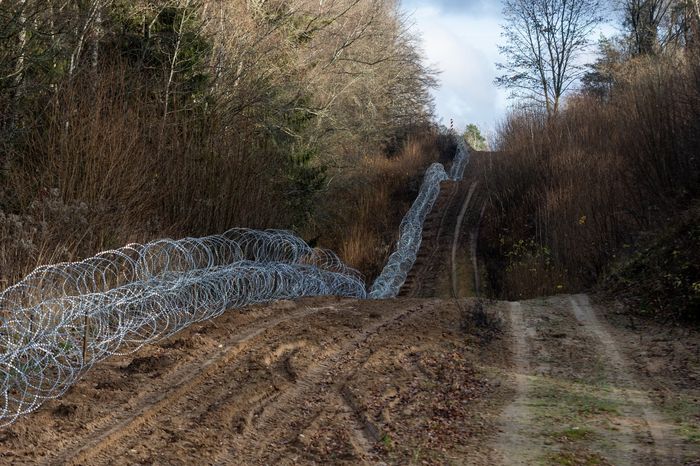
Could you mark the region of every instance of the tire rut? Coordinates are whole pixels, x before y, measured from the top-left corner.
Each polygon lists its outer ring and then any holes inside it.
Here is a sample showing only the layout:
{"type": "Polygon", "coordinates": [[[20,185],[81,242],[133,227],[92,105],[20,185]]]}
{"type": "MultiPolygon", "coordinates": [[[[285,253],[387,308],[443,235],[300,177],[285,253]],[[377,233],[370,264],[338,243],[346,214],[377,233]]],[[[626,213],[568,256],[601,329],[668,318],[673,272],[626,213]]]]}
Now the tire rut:
{"type": "Polygon", "coordinates": [[[432,296],[435,290],[435,279],[436,271],[441,267],[441,263],[444,259],[444,249],[447,242],[443,237],[447,220],[455,217],[455,199],[459,191],[459,183],[453,182],[443,182],[444,194],[441,194],[425,222],[420,249],[415,263],[407,278],[400,292],[401,297],[421,297],[432,296]]]}
{"type": "Polygon", "coordinates": [[[356,371],[360,369],[373,352],[371,345],[374,338],[387,332],[392,328],[400,328],[407,318],[420,312],[425,306],[421,305],[416,307],[404,308],[384,319],[359,331],[355,337],[350,339],[298,377],[297,382],[264,408],[249,431],[236,439],[227,456],[217,457],[217,462],[224,463],[234,461],[237,456],[253,457],[266,464],[273,464],[281,458],[275,456],[269,457],[275,445],[288,444],[298,442],[313,425],[334,412],[339,413],[345,412],[356,427],[350,430],[350,442],[357,451],[360,458],[366,457],[379,436],[378,430],[364,414],[348,385],[356,371]]]}
{"type": "Polygon", "coordinates": [[[450,262],[451,266],[451,281],[452,295],[455,299],[459,297],[457,265],[457,251],[460,241],[462,224],[463,224],[465,215],[478,184],[478,180],[471,183],[468,193],[464,199],[463,203],[455,224],[454,232],[452,237],[451,258],[450,262]]]}
{"type": "Polygon", "coordinates": [[[683,443],[673,433],[674,427],[665,420],[655,408],[652,401],[640,386],[634,375],[630,364],[622,354],[612,335],[600,321],[587,295],[578,295],[570,297],[572,312],[576,319],[583,325],[585,330],[599,342],[598,350],[609,363],[609,366],[615,370],[611,372],[611,377],[617,380],[620,387],[621,395],[628,405],[628,410],[639,412],[644,421],[648,436],[641,441],[649,445],[650,452],[654,456],[652,464],[665,465],[671,465],[680,464],[682,455],[675,446],[683,443]]]}
{"type": "Polygon", "coordinates": [[[509,307],[508,319],[512,341],[511,346],[513,365],[512,382],[514,389],[513,401],[507,406],[501,416],[501,431],[495,442],[495,449],[498,453],[503,464],[527,465],[535,461],[542,453],[531,440],[527,434],[531,416],[528,406],[529,402],[531,364],[530,357],[531,349],[526,337],[530,331],[525,322],[521,302],[510,302],[509,307]]]}
{"type": "Polygon", "coordinates": [[[485,201],[482,205],[477,223],[472,229],[470,233],[469,247],[470,251],[470,257],[472,265],[472,271],[474,279],[474,293],[477,298],[481,296],[481,279],[479,271],[478,258],[478,246],[479,230],[486,208],[486,204],[485,201]]]}
{"type": "Polygon", "coordinates": [[[684,453],[677,448],[684,443],[676,436],[673,425],[663,418],[635,376],[631,365],[623,354],[612,333],[599,319],[587,295],[579,295],[510,303],[509,315],[512,351],[512,371],[509,375],[514,393],[512,401],[501,414],[501,434],[495,439],[494,446],[503,464],[520,465],[542,462],[549,464],[641,464],[670,465],[683,464],[684,453]]]}
{"type": "Polygon", "coordinates": [[[308,308],[293,312],[287,315],[256,324],[242,332],[237,333],[229,339],[220,352],[194,367],[188,367],[181,373],[171,374],[170,378],[176,380],[167,391],[153,393],[138,401],[135,407],[119,416],[109,419],[101,428],[93,430],[82,439],[91,438],[77,449],[75,444],[64,448],[57,456],[48,460],[48,464],[90,464],[92,459],[123,438],[134,433],[137,429],[159,413],[203,383],[209,376],[231,362],[235,358],[256,338],[280,324],[293,319],[299,319],[325,309],[324,308],[308,308]]]}
{"type": "Polygon", "coordinates": [[[421,297],[426,298],[435,297],[448,298],[472,296],[478,293],[479,283],[476,255],[476,244],[478,236],[478,224],[481,219],[479,212],[473,208],[475,203],[483,203],[481,190],[477,190],[479,182],[469,171],[460,182],[449,181],[443,182],[441,193],[424,225],[421,246],[414,265],[400,291],[400,297],[421,297]],[[463,286],[466,281],[461,281],[471,267],[473,273],[473,283],[463,286]],[[465,238],[465,224],[469,227],[472,240],[465,238]],[[462,246],[465,250],[464,258],[457,253],[462,246]]]}

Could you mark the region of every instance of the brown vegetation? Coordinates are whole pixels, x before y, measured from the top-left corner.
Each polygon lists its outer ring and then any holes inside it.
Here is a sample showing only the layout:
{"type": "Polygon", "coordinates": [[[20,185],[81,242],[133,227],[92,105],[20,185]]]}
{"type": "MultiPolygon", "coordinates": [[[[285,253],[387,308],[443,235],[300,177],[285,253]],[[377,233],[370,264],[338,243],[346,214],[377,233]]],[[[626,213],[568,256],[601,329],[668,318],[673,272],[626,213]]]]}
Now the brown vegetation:
{"type": "Polygon", "coordinates": [[[395,230],[403,204],[395,200],[409,179],[417,178],[432,151],[425,151],[435,136],[430,128],[432,72],[421,65],[420,51],[394,3],[372,0],[292,1],[194,0],[57,2],[10,0],[0,4],[0,88],[0,288],[12,283],[38,264],[79,258],[132,241],[143,241],[163,236],[204,235],[234,227],[288,228],[344,251],[347,258],[369,272],[383,256],[357,258],[352,242],[384,245],[389,229],[395,230]],[[407,142],[407,134],[425,135],[423,142],[407,142]],[[346,206],[345,215],[329,214],[339,204],[346,206]],[[360,216],[348,209],[365,205],[360,216]]]}
{"type": "MultiPolygon", "coordinates": [[[[552,118],[533,110],[517,110],[499,127],[495,153],[483,181],[489,188],[491,202],[484,218],[484,235],[486,254],[498,258],[490,266],[490,277],[498,295],[516,298],[579,289],[598,283],[610,269],[612,263],[632,252],[641,232],[657,229],[674,221],[700,194],[700,161],[697,156],[700,142],[700,68],[687,54],[669,54],[662,56],[636,58],[628,61],[614,74],[615,80],[606,95],[582,94],[570,98],[566,108],[552,118]]],[[[676,292],[697,293],[697,272],[686,269],[687,276],[680,276],[685,288],[676,292]]]]}
{"type": "Polygon", "coordinates": [[[399,224],[417,195],[423,173],[430,163],[440,160],[444,162],[452,157],[454,148],[451,137],[433,130],[409,138],[401,151],[393,157],[364,157],[343,181],[336,184],[328,195],[336,202],[325,204],[326,210],[319,215],[316,231],[319,236],[319,243],[339,253],[341,258],[364,273],[369,280],[376,277],[392,252],[397,238],[399,224]]]}

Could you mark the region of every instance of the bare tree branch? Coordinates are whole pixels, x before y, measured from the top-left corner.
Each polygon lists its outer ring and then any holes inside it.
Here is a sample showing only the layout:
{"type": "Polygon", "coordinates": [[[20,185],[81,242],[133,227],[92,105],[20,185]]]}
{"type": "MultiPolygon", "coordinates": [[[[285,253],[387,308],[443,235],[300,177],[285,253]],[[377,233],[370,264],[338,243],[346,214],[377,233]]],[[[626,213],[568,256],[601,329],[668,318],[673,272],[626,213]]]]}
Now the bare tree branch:
{"type": "Polygon", "coordinates": [[[529,99],[543,105],[550,116],[558,111],[563,94],[568,91],[582,74],[583,68],[578,62],[580,55],[587,47],[590,35],[602,20],[599,13],[601,4],[599,0],[505,0],[504,5],[505,22],[502,35],[506,44],[498,47],[507,60],[505,63],[498,63],[497,68],[505,73],[496,79],[496,84],[512,91],[511,97],[529,99]]]}

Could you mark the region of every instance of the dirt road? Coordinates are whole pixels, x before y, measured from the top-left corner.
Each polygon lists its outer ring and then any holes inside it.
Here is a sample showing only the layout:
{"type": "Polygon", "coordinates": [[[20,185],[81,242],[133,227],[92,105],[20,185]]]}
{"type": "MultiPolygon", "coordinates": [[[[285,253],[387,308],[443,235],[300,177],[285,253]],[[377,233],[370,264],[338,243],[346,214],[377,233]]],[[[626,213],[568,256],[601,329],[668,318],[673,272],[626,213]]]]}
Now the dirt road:
{"type": "Polygon", "coordinates": [[[502,464],[536,464],[669,465],[700,464],[700,393],[699,386],[687,383],[699,377],[698,336],[687,334],[684,342],[663,358],[667,370],[653,374],[643,369],[651,362],[646,351],[655,346],[651,339],[653,334],[656,343],[669,343],[679,336],[678,329],[669,329],[649,322],[647,330],[633,329],[615,322],[615,315],[604,307],[592,305],[588,295],[554,297],[510,304],[509,320],[513,358],[512,372],[508,376],[516,391],[515,399],[505,408],[501,422],[501,431],[494,444],[502,464]]]}
{"type": "Polygon", "coordinates": [[[95,367],[65,395],[0,432],[0,464],[212,464],[429,464],[482,465],[505,464],[617,465],[700,464],[700,337],[687,329],[636,321],[609,304],[596,306],[586,295],[560,296],[517,303],[481,302],[469,297],[478,289],[476,258],[472,257],[482,202],[477,183],[467,175],[462,183],[447,184],[426,229],[418,264],[400,299],[380,301],[316,298],[231,311],[217,319],[191,327],[170,339],[148,346],[133,355],[113,358],[95,367]]]}
{"type": "Polygon", "coordinates": [[[446,181],[442,183],[440,195],[425,222],[421,247],[414,265],[399,295],[403,297],[422,297],[459,298],[477,296],[480,283],[476,250],[479,223],[484,202],[484,194],[479,188],[478,180],[471,168],[475,162],[466,170],[463,180],[458,182],[446,181]]]}

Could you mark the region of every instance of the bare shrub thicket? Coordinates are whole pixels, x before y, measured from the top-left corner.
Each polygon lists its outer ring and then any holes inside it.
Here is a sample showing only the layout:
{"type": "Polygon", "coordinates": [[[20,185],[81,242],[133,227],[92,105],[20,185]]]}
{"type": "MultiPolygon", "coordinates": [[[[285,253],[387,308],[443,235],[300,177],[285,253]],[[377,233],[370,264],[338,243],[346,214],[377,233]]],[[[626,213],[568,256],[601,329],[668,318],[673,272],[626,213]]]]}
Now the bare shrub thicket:
{"type": "Polygon", "coordinates": [[[585,94],[573,97],[559,114],[549,118],[544,112],[525,110],[513,112],[497,131],[496,152],[483,178],[490,192],[490,202],[484,220],[485,249],[496,259],[491,265],[490,275],[499,294],[513,298],[576,290],[596,283],[609,269],[610,264],[633,248],[641,232],[668,224],[700,194],[700,160],[698,154],[700,131],[700,67],[686,54],[670,54],[665,56],[641,57],[628,61],[618,71],[611,92],[604,97],[585,94]]]}
{"type": "Polygon", "coordinates": [[[422,177],[415,174],[423,174],[430,163],[439,160],[445,161],[454,155],[454,147],[449,134],[439,132],[434,129],[425,129],[417,132],[417,136],[409,137],[396,155],[390,158],[364,157],[341,182],[336,183],[329,194],[336,202],[327,205],[318,215],[316,229],[321,244],[339,253],[342,259],[365,274],[368,279],[373,279],[378,275],[392,251],[398,238],[398,226],[418,194],[422,177]]]}

